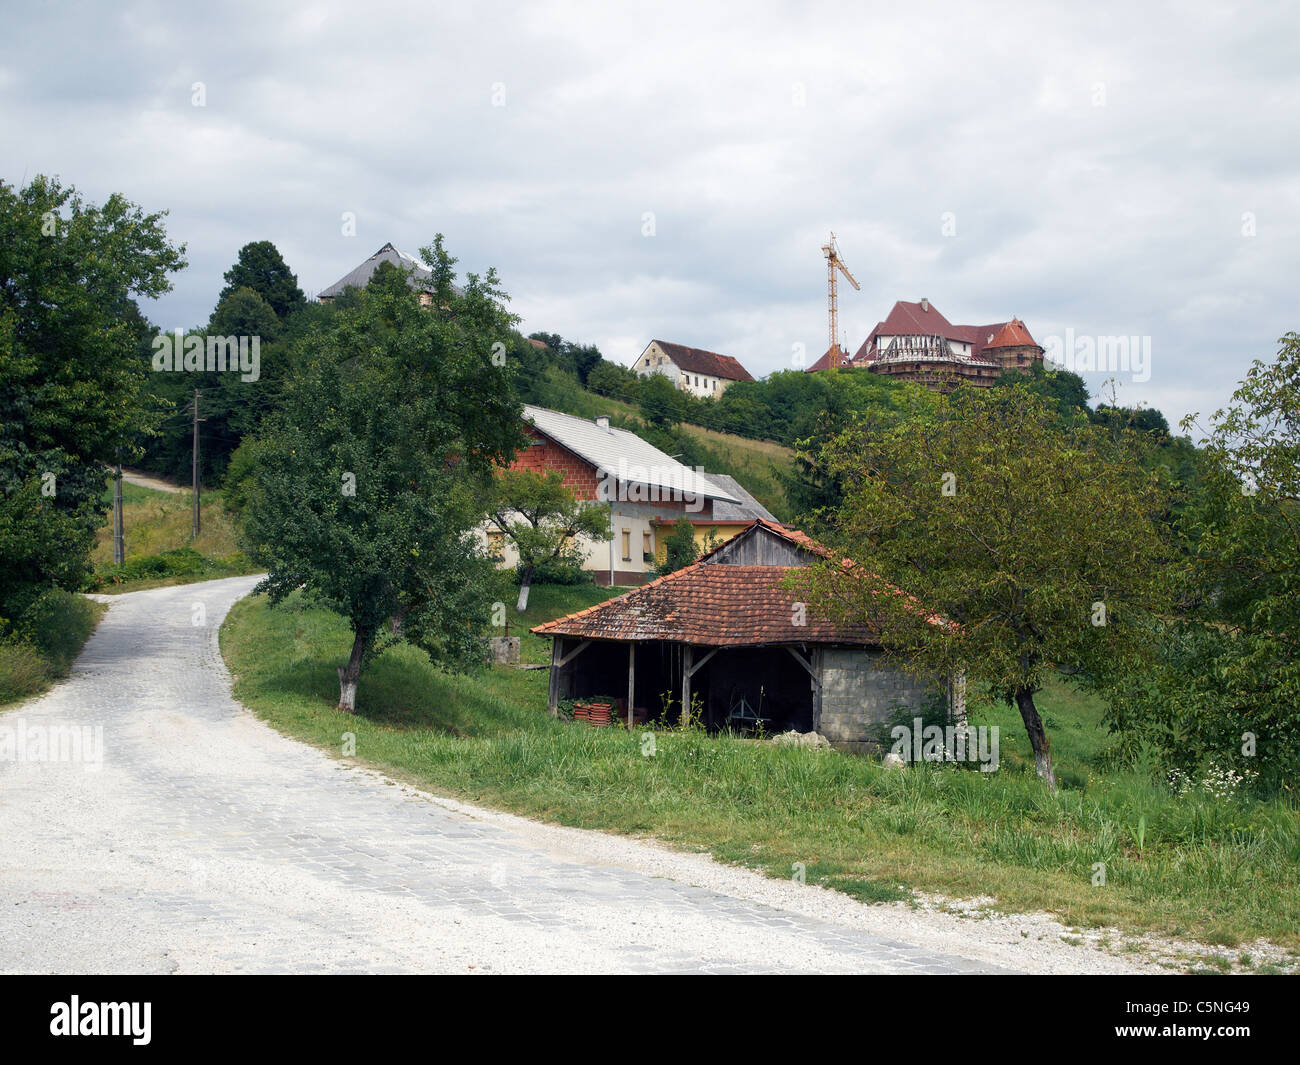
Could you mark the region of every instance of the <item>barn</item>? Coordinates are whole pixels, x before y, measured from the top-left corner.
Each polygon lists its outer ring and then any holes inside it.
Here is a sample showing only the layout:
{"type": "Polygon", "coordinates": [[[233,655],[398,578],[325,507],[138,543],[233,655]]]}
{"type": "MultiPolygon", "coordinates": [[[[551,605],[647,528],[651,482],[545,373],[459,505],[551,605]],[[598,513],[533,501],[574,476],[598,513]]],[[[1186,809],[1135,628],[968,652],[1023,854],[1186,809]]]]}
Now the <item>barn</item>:
{"type": "Polygon", "coordinates": [[[915,678],[885,656],[881,635],[868,622],[840,623],[814,614],[786,584],[792,569],[809,566],[830,553],[802,533],[758,518],[745,530],[692,565],[601,604],[533,628],[532,632],[553,638],[548,705],[555,714],[562,700],[606,696],[615,699],[619,716],[631,723],[680,716],[682,706],[691,706],[709,730],[818,732],[840,749],[861,753],[876,747],[883,725],[904,711],[921,711],[943,702],[953,714],[965,713],[960,685],[938,678],[915,678]]]}

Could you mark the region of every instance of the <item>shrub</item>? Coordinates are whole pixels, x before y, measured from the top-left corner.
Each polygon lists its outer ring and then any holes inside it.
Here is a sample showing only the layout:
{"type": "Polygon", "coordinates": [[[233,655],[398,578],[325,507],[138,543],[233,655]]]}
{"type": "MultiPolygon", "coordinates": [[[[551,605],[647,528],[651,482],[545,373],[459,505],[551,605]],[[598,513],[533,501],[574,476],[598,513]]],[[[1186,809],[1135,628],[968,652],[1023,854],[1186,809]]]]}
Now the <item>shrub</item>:
{"type": "Polygon", "coordinates": [[[48,660],[56,673],[65,672],[93,630],[98,616],[94,604],[79,595],[60,589],[50,589],[41,594],[13,625],[13,645],[27,644],[39,655],[48,660]]]}
{"type": "Polygon", "coordinates": [[[33,647],[25,643],[0,643],[0,704],[26,698],[41,691],[51,679],[51,671],[48,664],[33,647]]]}

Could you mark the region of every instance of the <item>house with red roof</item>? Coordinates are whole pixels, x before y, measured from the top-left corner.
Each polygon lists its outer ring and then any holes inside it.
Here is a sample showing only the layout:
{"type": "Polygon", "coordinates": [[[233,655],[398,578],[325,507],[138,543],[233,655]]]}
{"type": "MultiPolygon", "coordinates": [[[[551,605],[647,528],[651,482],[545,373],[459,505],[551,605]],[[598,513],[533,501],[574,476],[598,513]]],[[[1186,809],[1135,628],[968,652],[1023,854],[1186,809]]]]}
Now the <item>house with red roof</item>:
{"type": "Polygon", "coordinates": [[[748,371],[733,357],[669,342],[653,340],[629,367],[641,376],[657,373],[666,377],[678,388],[698,397],[719,397],[733,382],[754,380],[748,371]]]}
{"type": "Polygon", "coordinates": [[[885,726],[903,712],[918,711],[943,698],[954,716],[965,715],[961,684],[909,676],[884,654],[885,635],[868,619],[842,621],[824,616],[805,603],[786,579],[800,568],[830,557],[830,552],[802,533],[758,518],[747,529],[691,565],[603,603],[533,628],[533,633],[553,639],[548,705],[555,714],[562,700],[611,697],[620,718],[634,724],[666,715],[671,722],[686,705],[710,730],[819,733],[840,749],[865,753],[888,734],[885,726]]]}
{"type": "MultiPolygon", "coordinates": [[[[980,387],[991,387],[1003,371],[1013,369],[1028,372],[1034,364],[1043,362],[1044,349],[1035,342],[1026,325],[1017,318],[987,325],[954,325],[925,298],[917,302],[897,301],[886,318],[876,325],[855,353],[841,365],[923,383],[932,389],[949,388],[961,381],[980,387]]],[[[830,367],[829,352],[809,368],[810,373],[830,367]]]]}

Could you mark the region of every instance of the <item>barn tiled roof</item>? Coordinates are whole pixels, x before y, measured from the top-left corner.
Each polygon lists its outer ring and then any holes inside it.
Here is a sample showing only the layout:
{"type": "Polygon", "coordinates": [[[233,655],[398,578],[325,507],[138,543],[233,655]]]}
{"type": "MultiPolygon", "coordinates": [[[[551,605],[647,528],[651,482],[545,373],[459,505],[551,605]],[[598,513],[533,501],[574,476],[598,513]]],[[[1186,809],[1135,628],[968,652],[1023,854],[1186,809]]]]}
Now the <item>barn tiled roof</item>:
{"type": "Polygon", "coordinates": [[[700,646],[752,646],[805,643],[879,645],[879,634],[870,625],[837,623],[816,614],[809,606],[796,607],[798,593],[785,587],[784,580],[793,567],[714,564],[700,562],[601,604],[531,629],[539,635],[630,641],[662,640],[700,646]]]}
{"type": "Polygon", "coordinates": [[[726,380],[737,381],[752,381],[753,377],[749,373],[735,358],[717,353],[659,340],[653,340],[662,350],[681,370],[695,374],[706,374],[726,380]]]}

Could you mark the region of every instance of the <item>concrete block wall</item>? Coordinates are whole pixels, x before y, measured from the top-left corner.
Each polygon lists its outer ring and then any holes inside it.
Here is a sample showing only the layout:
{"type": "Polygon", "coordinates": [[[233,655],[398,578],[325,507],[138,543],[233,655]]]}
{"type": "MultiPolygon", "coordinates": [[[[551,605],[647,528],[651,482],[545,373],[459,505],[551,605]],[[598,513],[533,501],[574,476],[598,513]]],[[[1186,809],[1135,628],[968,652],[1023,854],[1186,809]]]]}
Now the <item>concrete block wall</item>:
{"type": "Polygon", "coordinates": [[[822,681],[820,721],[818,731],[836,747],[862,754],[875,748],[880,740],[889,738],[882,727],[902,706],[919,710],[939,691],[936,687],[911,676],[886,661],[880,652],[854,648],[825,648],[822,653],[822,681]]]}

